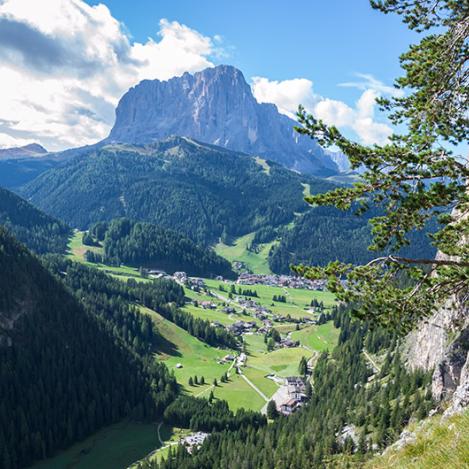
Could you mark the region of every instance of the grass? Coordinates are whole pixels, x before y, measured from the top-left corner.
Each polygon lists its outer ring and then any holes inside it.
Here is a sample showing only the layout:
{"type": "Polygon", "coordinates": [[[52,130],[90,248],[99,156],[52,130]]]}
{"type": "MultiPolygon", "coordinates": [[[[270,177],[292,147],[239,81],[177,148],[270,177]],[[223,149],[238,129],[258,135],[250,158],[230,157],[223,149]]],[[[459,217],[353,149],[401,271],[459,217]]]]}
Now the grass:
{"type": "Polygon", "coordinates": [[[249,251],[248,248],[251,244],[254,237],[255,233],[250,233],[235,240],[232,245],[228,245],[221,242],[216,245],[215,248],[216,253],[225,258],[232,263],[236,261],[242,262],[253,272],[260,274],[270,274],[271,272],[268,262],[268,255],[271,248],[277,241],[263,244],[259,244],[257,252],[249,251]]]}
{"type": "Polygon", "coordinates": [[[226,383],[220,383],[215,389],[213,387],[214,397],[226,400],[229,404],[230,408],[235,411],[240,408],[242,408],[260,411],[265,404],[264,399],[239,375],[232,373],[228,382],[226,383]]]}
{"type": "Polygon", "coordinates": [[[401,449],[391,448],[382,455],[371,459],[364,467],[371,469],[382,469],[386,468],[407,469],[448,468],[469,469],[469,409],[463,413],[455,415],[444,421],[441,416],[435,416],[427,419],[421,424],[408,428],[416,433],[416,438],[414,442],[408,444],[401,449]]]}
{"type": "MultiPolygon", "coordinates": [[[[125,421],[106,427],[84,440],[59,453],[55,456],[32,466],[32,469],[87,469],[91,468],[110,469],[122,469],[126,468],[135,461],[142,458],[155,449],[161,446],[157,436],[155,424],[139,423],[125,421]]],[[[163,439],[171,433],[167,426],[163,425],[160,432],[163,439]]]]}
{"type": "Polygon", "coordinates": [[[216,362],[230,352],[229,350],[219,349],[212,347],[189,334],[188,332],[171,322],[165,319],[160,315],[154,311],[141,306],[141,311],[145,314],[149,314],[156,325],[159,332],[165,340],[160,349],[157,355],[175,375],[179,383],[191,394],[198,394],[212,383],[215,378],[219,380],[223,374],[230,366],[230,364],[219,364],[216,362]],[[189,386],[188,381],[190,377],[194,377],[196,374],[199,378],[204,375],[206,386],[189,386]],[[183,368],[175,368],[178,363],[182,364],[183,368]]]}
{"type": "Polygon", "coordinates": [[[192,433],[191,430],[175,427],[169,428],[165,428],[160,428],[160,433],[163,440],[165,444],[165,446],[158,448],[150,453],[146,457],[134,462],[129,469],[138,469],[139,465],[143,460],[148,461],[152,461],[161,462],[162,458],[167,458],[169,451],[171,445],[174,451],[177,447],[176,443],[180,442],[180,439],[192,433]]]}
{"type": "Polygon", "coordinates": [[[300,348],[284,348],[275,350],[269,353],[252,353],[248,358],[247,362],[248,366],[262,372],[265,375],[272,373],[282,377],[298,375],[298,366],[300,361],[303,356],[308,358],[312,355],[308,350],[298,347],[300,348]]]}
{"type": "Polygon", "coordinates": [[[271,397],[278,389],[278,385],[272,380],[265,377],[266,373],[262,370],[249,366],[245,368],[244,367],[243,372],[249,380],[263,392],[267,397],[271,397]]]}
{"type": "Polygon", "coordinates": [[[261,158],[258,156],[255,157],[255,162],[263,168],[263,172],[269,175],[270,175],[270,167],[266,160],[261,158]]]}
{"type": "Polygon", "coordinates": [[[300,344],[309,348],[317,351],[332,350],[337,343],[338,338],[340,331],[334,327],[333,322],[331,321],[318,326],[316,325],[309,326],[298,331],[295,331],[291,333],[292,340],[296,340],[300,341],[300,344]]]}

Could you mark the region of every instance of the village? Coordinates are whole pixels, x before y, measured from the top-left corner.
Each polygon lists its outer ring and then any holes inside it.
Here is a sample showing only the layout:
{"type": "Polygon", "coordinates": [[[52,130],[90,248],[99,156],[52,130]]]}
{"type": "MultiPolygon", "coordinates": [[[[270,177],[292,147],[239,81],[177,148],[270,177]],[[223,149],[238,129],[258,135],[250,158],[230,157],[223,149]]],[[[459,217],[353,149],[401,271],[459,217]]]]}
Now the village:
{"type": "MultiPolygon", "coordinates": [[[[259,275],[242,273],[234,283],[219,277],[212,281],[197,277],[191,277],[185,272],[175,272],[172,276],[160,271],[150,271],[149,275],[156,278],[170,278],[192,292],[189,299],[191,306],[202,311],[217,312],[228,316],[232,321],[211,320],[212,327],[222,327],[240,339],[240,349],[227,354],[219,360],[220,364],[232,363],[232,368],[247,381],[250,381],[243,373],[243,369],[249,365],[249,355],[245,351],[245,341],[250,336],[262,336],[266,345],[267,351],[300,347],[300,342],[292,338],[291,332],[279,334],[275,328],[281,326],[296,330],[321,323],[320,317],[328,314],[321,301],[311,300],[311,304],[297,310],[295,316],[281,311],[290,311],[286,305],[289,289],[298,289],[312,291],[324,291],[325,287],[324,282],[308,280],[286,275],[259,275]],[[271,303],[267,304],[259,298],[256,289],[243,289],[242,286],[278,287],[283,294],[273,295],[271,303]],[[252,319],[245,319],[248,315],[252,319]]],[[[312,369],[309,362],[304,376],[279,376],[272,373],[264,377],[276,383],[277,389],[270,398],[274,403],[278,413],[284,416],[290,415],[305,405],[312,393],[312,387],[309,381],[312,369]]],[[[190,452],[199,447],[208,435],[207,433],[199,432],[181,439],[181,444],[190,452]]],[[[267,401],[261,412],[267,414],[267,401]]],[[[183,366],[178,363],[176,367],[183,366]]]]}

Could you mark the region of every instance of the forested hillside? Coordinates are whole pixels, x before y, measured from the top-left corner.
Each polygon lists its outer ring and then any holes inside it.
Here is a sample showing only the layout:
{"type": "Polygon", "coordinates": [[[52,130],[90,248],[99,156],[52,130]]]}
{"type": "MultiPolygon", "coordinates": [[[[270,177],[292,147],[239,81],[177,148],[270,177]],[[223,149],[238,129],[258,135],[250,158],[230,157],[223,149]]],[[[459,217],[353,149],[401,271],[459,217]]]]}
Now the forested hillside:
{"type": "Polygon", "coordinates": [[[27,247],[37,253],[42,254],[48,252],[61,253],[65,253],[67,246],[68,239],[71,234],[71,230],[64,223],[49,216],[34,207],[26,201],[9,191],[0,187],[0,225],[3,225],[11,231],[17,239],[24,243],[27,247]]]}
{"type": "Polygon", "coordinates": [[[304,211],[307,206],[303,199],[304,183],[309,185],[311,193],[323,192],[334,187],[331,183],[321,179],[303,176],[276,164],[214,146],[196,142],[183,138],[175,137],[165,141],[144,146],[107,146],[77,157],[63,166],[52,169],[40,176],[24,188],[23,192],[34,204],[77,228],[87,228],[94,223],[121,217],[153,223],[185,234],[198,243],[210,244],[218,241],[219,237],[227,239],[251,232],[267,225],[275,227],[293,221],[294,213],[304,211]]]}
{"type": "MultiPolygon", "coordinates": [[[[290,273],[290,266],[300,264],[326,266],[330,261],[340,260],[345,263],[360,264],[365,264],[381,253],[374,251],[370,251],[368,247],[372,240],[371,226],[368,221],[379,212],[375,209],[370,211],[366,215],[358,216],[352,210],[342,211],[333,207],[317,206],[312,208],[298,218],[292,228],[281,231],[280,242],[274,246],[269,255],[269,266],[273,272],[282,273],[290,273]]],[[[433,257],[437,251],[432,245],[428,233],[435,231],[436,221],[428,222],[426,229],[413,232],[410,236],[412,248],[404,247],[398,252],[402,255],[412,255],[418,258],[433,257]]]]}
{"type": "Polygon", "coordinates": [[[174,231],[151,224],[131,221],[127,219],[118,219],[108,223],[102,222],[91,227],[85,238],[89,243],[96,244],[102,243],[104,247],[103,261],[124,263],[131,266],[161,269],[169,273],[177,271],[184,271],[193,276],[203,276],[208,277],[219,275],[226,277],[234,277],[230,263],[218,255],[211,249],[198,246],[185,236],[174,231]]]}
{"type": "Polygon", "coordinates": [[[95,300],[89,295],[82,304],[23,247],[0,227],[0,396],[0,466],[5,469],[24,467],[35,460],[47,457],[105,425],[126,417],[154,419],[177,394],[177,384],[163,365],[150,362],[146,364],[138,357],[138,347],[129,344],[126,325],[119,322],[118,318],[127,323],[136,318],[128,308],[111,302],[108,313],[106,301],[99,300],[102,294],[96,294],[95,300]]]}

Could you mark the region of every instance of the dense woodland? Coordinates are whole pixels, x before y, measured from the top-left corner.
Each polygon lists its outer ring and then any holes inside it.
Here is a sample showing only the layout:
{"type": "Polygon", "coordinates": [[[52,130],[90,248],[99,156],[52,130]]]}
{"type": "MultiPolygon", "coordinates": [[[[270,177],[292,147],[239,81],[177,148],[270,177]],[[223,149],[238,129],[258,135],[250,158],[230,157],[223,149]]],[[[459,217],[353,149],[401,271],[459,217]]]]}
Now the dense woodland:
{"type": "MultiPolygon", "coordinates": [[[[0,466],[5,469],[24,467],[35,460],[51,456],[56,451],[84,438],[97,429],[126,417],[141,419],[153,419],[162,414],[165,407],[178,393],[177,383],[164,366],[153,361],[146,362],[138,356],[139,348],[124,331],[137,319],[129,307],[119,304],[119,299],[86,296],[81,303],[23,247],[0,227],[0,319],[0,462],[0,466]]],[[[145,322],[133,324],[141,329],[140,334],[145,334],[145,322]]]]}
{"type": "Polygon", "coordinates": [[[91,151],[41,175],[21,190],[32,202],[75,227],[86,228],[97,222],[122,217],[148,222],[186,234],[195,242],[207,245],[216,242],[221,236],[226,240],[254,231],[266,225],[277,226],[291,222],[295,212],[303,212],[307,206],[303,199],[303,183],[309,183],[312,194],[330,189],[335,186],[324,180],[300,175],[271,162],[268,172],[251,157],[214,146],[197,144],[176,137],[170,140],[142,147],[127,148],[123,146],[109,147],[91,151]]]}
{"type": "MultiPolygon", "coordinates": [[[[371,210],[365,215],[357,216],[354,209],[342,211],[332,207],[319,206],[313,207],[297,219],[292,229],[281,230],[277,235],[273,230],[264,229],[259,236],[254,237],[254,242],[270,241],[280,234],[280,242],[272,248],[269,257],[269,265],[272,271],[278,273],[289,273],[291,265],[303,264],[325,266],[331,261],[340,260],[345,263],[364,264],[381,254],[368,249],[372,239],[371,228],[369,224],[370,218],[377,215],[378,210],[371,210]]],[[[432,245],[427,233],[435,231],[436,221],[428,222],[427,229],[412,233],[410,237],[412,244],[412,248],[404,247],[399,251],[402,256],[411,254],[415,257],[434,257],[436,250],[432,245]]]]}
{"type": "Polygon", "coordinates": [[[148,223],[134,222],[124,218],[107,223],[100,222],[91,227],[87,236],[88,244],[102,243],[104,247],[104,262],[108,259],[133,266],[160,269],[170,273],[177,271],[184,271],[193,276],[203,276],[207,277],[219,275],[229,278],[234,276],[229,262],[216,254],[212,249],[199,246],[185,236],[173,231],[148,223]]]}
{"type": "Polygon", "coordinates": [[[168,460],[160,464],[143,462],[140,466],[145,468],[176,469],[192,468],[203,469],[218,467],[233,469],[242,467],[248,469],[280,467],[285,468],[311,468],[331,464],[339,458],[349,458],[349,462],[365,459],[371,451],[382,449],[396,439],[403,427],[413,415],[423,419],[433,405],[429,388],[430,376],[421,372],[413,373],[406,371],[398,351],[396,338],[389,333],[378,329],[369,329],[368,324],[351,320],[345,308],[337,308],[333,314],[335,325],[341,329],[338,345],[331,354],[323,351],[313,371],[313,390],[311,402],[302,410],[289,417],[278,417],[272,425],[253,426],[213,433],[201,449],[191,456],[182,447],[170,455],[168,460]],[[373,372],[369,363],[361,352],[364,347],[371,353],[385,354],[384,364],[371,381],[369,379],[373,372]],[[337,438],[346,425],[354,425],[355,441],[349,436],[337,438]]]}
{"type": "Polygon", "coordinates": [[[27,202],[11,192],[0,187],[0,224],[6,227],[16,238],[22,242],[30,249],[39,254],[50,252],[57,253],[66,253],[68,239],[71,234],[71,229],[62,222],[49,216],[37,209],[27,202]]]}

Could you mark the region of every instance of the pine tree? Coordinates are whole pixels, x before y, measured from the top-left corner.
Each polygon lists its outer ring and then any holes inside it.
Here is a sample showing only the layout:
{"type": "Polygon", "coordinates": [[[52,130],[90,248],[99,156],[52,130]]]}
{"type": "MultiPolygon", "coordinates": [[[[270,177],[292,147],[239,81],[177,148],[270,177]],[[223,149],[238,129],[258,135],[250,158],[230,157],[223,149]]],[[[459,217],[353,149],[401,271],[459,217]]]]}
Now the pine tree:
{"type": "Polygon", "coordinates": [[[270,419],[275,420],[279,415],[276,404],[274,400],[270,400],[267,405],[267,417],[270,419]]]}

